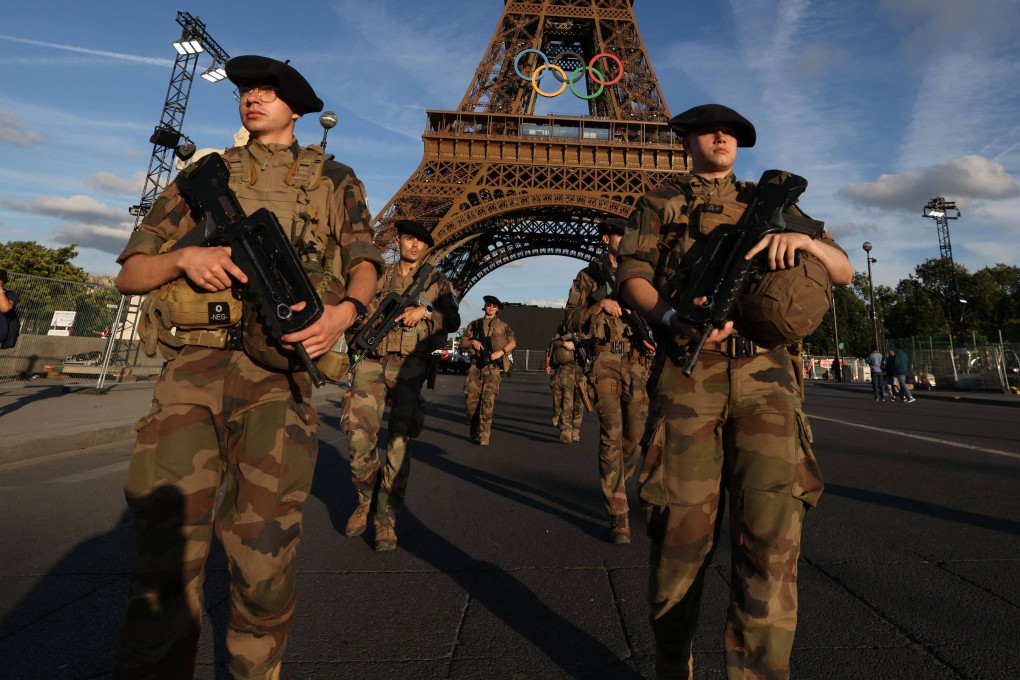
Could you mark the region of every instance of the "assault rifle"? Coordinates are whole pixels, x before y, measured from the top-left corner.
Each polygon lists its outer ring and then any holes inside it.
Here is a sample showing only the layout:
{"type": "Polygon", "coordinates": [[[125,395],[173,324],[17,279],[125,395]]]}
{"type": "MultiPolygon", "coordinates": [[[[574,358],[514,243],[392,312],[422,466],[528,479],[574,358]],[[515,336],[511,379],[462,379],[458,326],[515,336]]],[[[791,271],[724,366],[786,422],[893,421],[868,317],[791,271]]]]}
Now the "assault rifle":
{"type": "Polygon", "coordinates": [[[378,307],[371,317],[365,322],[349,344],[349,350],[352,357],[352,367],[374,350],[379,343],[395,327],[397,318],[409,307],[425,304],[421,298],[429,283],[433,270],[433,265],[424,263],[419,266],[411,283],[403,293],[392,291],[381,300],[378,307]]]}
{"type": "Polygon", "coordinates": [[[685,355],[678,352],[679,347],[672,343],[666,349],[671,359],[682,366],[683,375],[690,376],[710,333],[733,319],[738,300],[755,274],[765,272],[767,254],[763,251],[750,261],[744,257],[765,235],[787,231],[802,233],[816,238],[825,225],[813,219],[782,212],[795,203],[807,187],[807,180],[797,175],[777,170],[768,170],[762,175],[752,199],[736,224],[719,226],[701,243],[694,246],[680,262],[680,272],[686,282],[673,302],[679,318],[696,329],[699,334],[687,344],[685,355]],[[707,301],[699,307],[693,301],[703,296],[707,301]]]}
{"type": "MultiPolygon", "coordinates": [[[[181,195],[197,219],[197,225],[173,246],[174,250],[186,247],[222,245],[231,247],[231,260],[249,277],[246,285],[235,284],[241,295],[252,304],[272,340],[277,341],[284,335],[304,329],[319,319],[323,312],[323,304],[276,216],[266,208],[261,208],[247,216],[228,184],[229,171],[219,154],[210,154],[196,163],[194,169],[179,176],[177,182],[181,195]],[[297,312],[291,308],[299,302],[306,302],[304,308],[297,312]]],[[[324,385],[327,379],[310,358],[301,343],[295,343],[296,352],[317,387],[324,385]]]]}

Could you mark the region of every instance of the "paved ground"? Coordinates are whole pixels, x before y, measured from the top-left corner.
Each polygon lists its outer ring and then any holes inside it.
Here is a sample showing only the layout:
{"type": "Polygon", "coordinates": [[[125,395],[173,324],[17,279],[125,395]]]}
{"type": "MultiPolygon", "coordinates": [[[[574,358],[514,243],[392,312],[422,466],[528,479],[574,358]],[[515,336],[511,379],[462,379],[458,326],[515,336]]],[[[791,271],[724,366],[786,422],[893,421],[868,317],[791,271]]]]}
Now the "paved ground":
{"type": "MultiPolygon", "coordinates": [[[[652,640],[646,620],[647,547],[637,510],[635,542],[624,547],[609,545],[595,480],[596,421],[588,415],[581,445],[561,446],[548,422],[549,396],[544,375],[520,375],[503,383],[491,448],[468,443],[458,377],[440,376],[422,438],[416,444],[408,506],[399,521],[400,548],[382,556],[371,549],[370,535],[352,540],[341,535],[353,502],[343,437],[337,430],[339,389],[317,394],[322,425],[319,461],[299,561],[299,607],[285,668],[287,678],[653,678],[652,640]]],[[[997,395],[920,393],[916,404],[875,404],[864,385],[811,384],[807,403],[828,488],[819,508],[808,515],[801,568],[801,621],[794,656],[796,678],[1020,678],[1020,507],[1020,430],[1014,424],[1020,398],[997,395]]],[[[105,396],[34,383],[14,389],[0,388],[0,422],[6,437],[0,456],[0,652],[3,678],[106,678],[131,564],[132,534],[119,489],[128,460],[133,422],[149,408],[150,383],[117,385],[105,396]]],[[[698,679],[721,677],[720,638],[727,594],[728,556],[725,532],[707,584],[696,654],[698,679]]],[[[208,612],[197,678],[227,678],[224,647],[226,582],[222,554],[211,558],[205,598],[208,612]]]]}

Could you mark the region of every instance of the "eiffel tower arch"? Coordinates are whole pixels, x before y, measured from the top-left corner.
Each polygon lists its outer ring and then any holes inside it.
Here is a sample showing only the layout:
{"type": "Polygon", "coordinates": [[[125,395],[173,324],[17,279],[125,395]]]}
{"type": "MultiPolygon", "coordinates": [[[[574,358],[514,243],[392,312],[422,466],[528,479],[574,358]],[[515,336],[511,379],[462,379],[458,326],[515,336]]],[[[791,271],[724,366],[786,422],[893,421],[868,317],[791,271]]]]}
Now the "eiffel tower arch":
{"type": "Polygon", "coordinates": [[[437,244],[427,259],[445,272],[461,296],[495,268],[523,258],[540,255],[561,255],[591,261],[604,249],[594,226],[605,217],[627,217],[638,197],[687,169],[685,155],[667,123],[670,116],[644,47],[633,12],[633,0],[538,0],[531,2],[506,1],[500,21],[457,110],[428,110],[422,163],[375,218],[375,243],[382,249],[393,247],[395,220],[416,219],[428,226],[437,244]],[[588,115],[534,115],[537,102],[557,90],[587,101],[588,115]]]}

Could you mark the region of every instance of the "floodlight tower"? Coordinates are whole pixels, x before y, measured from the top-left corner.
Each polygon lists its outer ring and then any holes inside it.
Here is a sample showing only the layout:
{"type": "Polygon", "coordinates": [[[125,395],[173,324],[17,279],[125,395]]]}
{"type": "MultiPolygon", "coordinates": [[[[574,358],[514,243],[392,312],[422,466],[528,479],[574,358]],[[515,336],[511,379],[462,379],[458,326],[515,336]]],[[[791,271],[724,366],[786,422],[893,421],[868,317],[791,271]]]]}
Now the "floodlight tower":
{"type": "MultiPolygon", "coordinates": [[[[195,148],[181,130],[192,83],[200,54],[206,51],[212,58],[212,64],[201,74],[202,78],[214,83],[226,79],[225,64],[230,57],[208,33],[203,22],[186,12],[179,11],[175,19],[182,29],[181,37],[172,43],[177,53],[160,121],[148,141],[154,144],[140,202],[127,210],[135,219],[134,227],[136,231],[158,196],[168,184],[173,170],[174,154],[186,160],[194,153],[195,148]],[[182,138],[187,142],[181,145],[182,138]]],[[[141,298],[137,296],[122,296],[112,324],[104,355],[104,359],[95,391],[102,394],[107,371],[111,363],[126,366],[134,333],[134,324],[141,298]],[[132,320],[128,329],[128,323],[121,324],[122,319],[132,320]]]]}
{"type": "MultiPolygon", "coordinates": [[[[940,253],[948,266],[949,274],[948,284],[950,288],[944,302],[949,320],[951,334],[955,332],[958,341],[962,342],[962,321],[963,313],[967,300],[961,296],[958,284],[957,273],[952,254],[948,220],[959,218],[961,214],[956,205],[955,201],[947,201],[943,196],[936,196],[924,206],[923,217],[935,219],[938,230],[940,253]],[[959,314],[956,314],[957,303],[959,303],[959,314]]],[[[955,360],[955,351],[953,354],[954,374],[956,371],[955,360]]]]}

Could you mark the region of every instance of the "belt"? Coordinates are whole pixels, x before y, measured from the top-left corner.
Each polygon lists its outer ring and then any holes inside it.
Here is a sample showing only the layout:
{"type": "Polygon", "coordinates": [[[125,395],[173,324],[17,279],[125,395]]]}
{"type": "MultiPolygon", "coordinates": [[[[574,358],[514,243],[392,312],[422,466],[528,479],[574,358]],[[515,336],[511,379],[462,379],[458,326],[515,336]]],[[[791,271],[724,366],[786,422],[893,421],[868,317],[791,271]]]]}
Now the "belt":
{"type": "Polygon", "coordinates": [[[595,349],[600,352],[604,351],[616,354],[624,354],[630,351],[632,345],[627,341],[618,341],[614,342],[595,343],[595,349]]]}
{"type": "MultiPolygon", "coordinates": [[[[716,352],[732,358],[741,358],[767,354],[771,353],[775,348],[770,349],[763,347],[757,345],[747,338],[732,335],[723,341],[705,343],[701,351],[707,351],[716,352]]],[[[678,344],[682,347],[686,346],[689,342],[679,341],[678,344]]]]}
{"type": "Polygon", "coordinates": [[[243,343],[241,337],[241,329],[239,324],[229,327],[216,329],[188,330],[177,329],[175,335],[178,340],[185,345],[199,346],[217,349],[234,350],[243,350],[243,343]]]}

